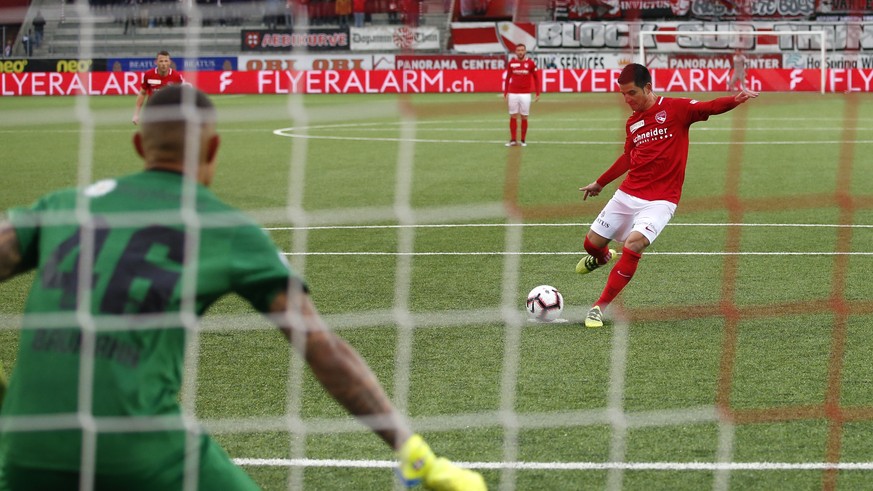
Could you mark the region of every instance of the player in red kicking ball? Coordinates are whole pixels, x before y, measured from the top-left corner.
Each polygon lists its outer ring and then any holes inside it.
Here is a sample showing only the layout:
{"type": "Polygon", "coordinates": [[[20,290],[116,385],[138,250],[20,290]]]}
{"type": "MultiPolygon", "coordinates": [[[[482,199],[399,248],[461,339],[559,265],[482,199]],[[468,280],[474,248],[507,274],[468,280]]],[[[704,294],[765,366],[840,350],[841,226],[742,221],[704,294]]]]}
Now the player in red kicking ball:
{"type": "Polygon", "coordinates": [[[623,154],[597,180],[581,188],[583,200],[598,195],[606,185],[623,175],[627,174],[612,198],[591,225],[583,243],[587,254],[576,266],[576,273],[586,274],[614,260],[617,252],[607,247],[612,240],[623,242],[622,256],[610,273],[602,294],[589,311],[585,323],[586,327],[603,327],[603,309],[612,302],[633,277],[642,253],[656,238],[673,216],[680,198],[688,155],[690,125],[728,111],[759,95],[744,88],[735,95],[702,102],[685,98],[666,98],[653,93],[651,75],[645,65],[629,64],[621,72],[618,81],[624,100],[633,112],[626,122],[626,139],[623,154]]]}

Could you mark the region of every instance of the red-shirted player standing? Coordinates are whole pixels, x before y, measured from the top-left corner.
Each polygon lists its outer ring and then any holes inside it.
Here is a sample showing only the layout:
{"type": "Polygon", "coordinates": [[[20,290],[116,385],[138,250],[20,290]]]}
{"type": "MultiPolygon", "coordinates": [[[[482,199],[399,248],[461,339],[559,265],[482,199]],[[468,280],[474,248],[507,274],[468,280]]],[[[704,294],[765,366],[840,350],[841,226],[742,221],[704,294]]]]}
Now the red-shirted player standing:
{"type": "Polygon", "coordinates": [[[184,80],[179,72],[171,68],[171,59],[168,51],[159,51],[155,59],[156,67],[142,73],[134,112],[132,120],[133,124],[137,125],[139,120],[139,114],[145,100],[146,96],[150,96],[156,91],[170,84],[179,84],[184,83],[184,80]]]}
{"type": "Polygon", "coordinates": [[[516,47],[516,58],[508,61],[504,87],[504,97],[508,102],[510,118],[510,140],[505,146],[515,146],[519,144],[516,137],[517,131],[517,115],[521,120],[521,146],[526,146],[526,136],[528,125],[528,118],[531,101],[531,91],[535,89],[537,102],[539,100],[540,94],[536,65],[532,59],[526,58],[527,47],[522,44],[516,47]]]}
{"type": "Polygon", "coordinates": [[[688,153],[690,124],[707,120],[709,116],[725,113],[759,94],[743,89],[733,97],[724,97],[704,102],[681,98],[668,98],[656,96],[652,91],[652,78],[647,68],[638,64],[629,64],[622,70],[618,82],[625,101],[633,111],[626,124],[626,139],[623,154],[597,180],[582,188],[583,200],[590,196],[597,196],[606,185],[627,172],[627,176],[591,226],[584,241],[584,247],[588,254],[576,266],[576,273],[586,274],[612,261],[617,251],[607,248],[612,239],[624,243],[620,259],[609,274],[606,285],[600,297],[589,311],[585,323],[586,328],[603,326],[602,311],[622,290],[634,275],[642,253],[656,238],[672,217],[679,201],[684,180],[688,153]]]}

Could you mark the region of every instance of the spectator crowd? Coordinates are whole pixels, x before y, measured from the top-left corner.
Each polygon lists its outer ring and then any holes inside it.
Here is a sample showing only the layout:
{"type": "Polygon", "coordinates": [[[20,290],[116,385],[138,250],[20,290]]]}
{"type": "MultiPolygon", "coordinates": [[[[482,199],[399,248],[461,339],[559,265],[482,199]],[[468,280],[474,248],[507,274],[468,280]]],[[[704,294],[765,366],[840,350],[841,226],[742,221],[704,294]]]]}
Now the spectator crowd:
{"type": "MultiPolygon", "coordinates": [[[[192,0],[200,9],[203,25],[240,26],[259,21],[269,29],[285,29],[304,24],[315,26],[360,27],[373,22],[374,14],[385,14],[386,22],[390,24],[408,23],[417,26],[420,11],[419,0],[201,0],[192,0]]],[[[114,16],[116,21],[125,25],[125,34],[139,28],[186,26],[189,21],[185,0],[89,0],[92,10],[114,16]]]]}

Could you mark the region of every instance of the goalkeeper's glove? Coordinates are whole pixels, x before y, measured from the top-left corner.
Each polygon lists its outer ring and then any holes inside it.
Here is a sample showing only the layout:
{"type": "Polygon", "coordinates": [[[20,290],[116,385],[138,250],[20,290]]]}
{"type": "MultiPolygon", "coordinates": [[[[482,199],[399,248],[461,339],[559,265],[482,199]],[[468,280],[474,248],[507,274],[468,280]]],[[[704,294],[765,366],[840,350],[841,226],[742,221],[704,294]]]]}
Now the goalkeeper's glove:
{"type": "Polygon", "coordinates": [[[479,473],[458,467],[445,458],[437,457],[420,435],[415,434],[406,441],[398,453],[400,464],[398,471],[399,476],[408,488],[422,483],[426,488],[435,491],[487,491],[484,480],[479,473]]]}

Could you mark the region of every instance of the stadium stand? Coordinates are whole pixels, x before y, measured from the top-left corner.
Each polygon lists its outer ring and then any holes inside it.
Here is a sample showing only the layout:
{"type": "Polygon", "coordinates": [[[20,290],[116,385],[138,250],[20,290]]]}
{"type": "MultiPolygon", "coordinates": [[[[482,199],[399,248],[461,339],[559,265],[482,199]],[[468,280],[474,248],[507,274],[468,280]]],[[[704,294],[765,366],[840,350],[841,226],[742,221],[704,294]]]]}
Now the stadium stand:
{"type": "MultiPolygon", "coordinates": [[[[35,13],[40,11],[46,20],[45,37],[41,46],[32,48],[32,58],[81,56],[83,36],[93,33],[92,56],[152,56],[158,51],[182,52],[186,50],[186,44],[193,36],[199,40],[199,52],[204,55],[225,55],[240,52],[240,28],[261,28],[284,29],[291,22],[298,28],[304,24],[324,28],[339,27],[335,12],[335,0],[298,0],[291,6],[280,0],[251,1],[245,0],[197,0],[199,21],[193,22],[180,2],[161,0],[92,0],[88,5],[47,0],[33,0],[27,9],[27,0],[17,0],[24,4],[26,14],[15,26],[24,33],[32,32],[35,13]]],[[[447,33],[452,14],[451,2],[443,0],[370,0],[368,4],[368,24],[388,25],[396,17],[396,22],[438,26],[447,33]],[[392,16],[392,11],[399,10],[399,16],[392,16]]],[[[14,39],[16,48],[21,46],[21,35],[14,39]]],[[[19,48],[16,53],[23,57],[25,49],[19,48]]]]}

